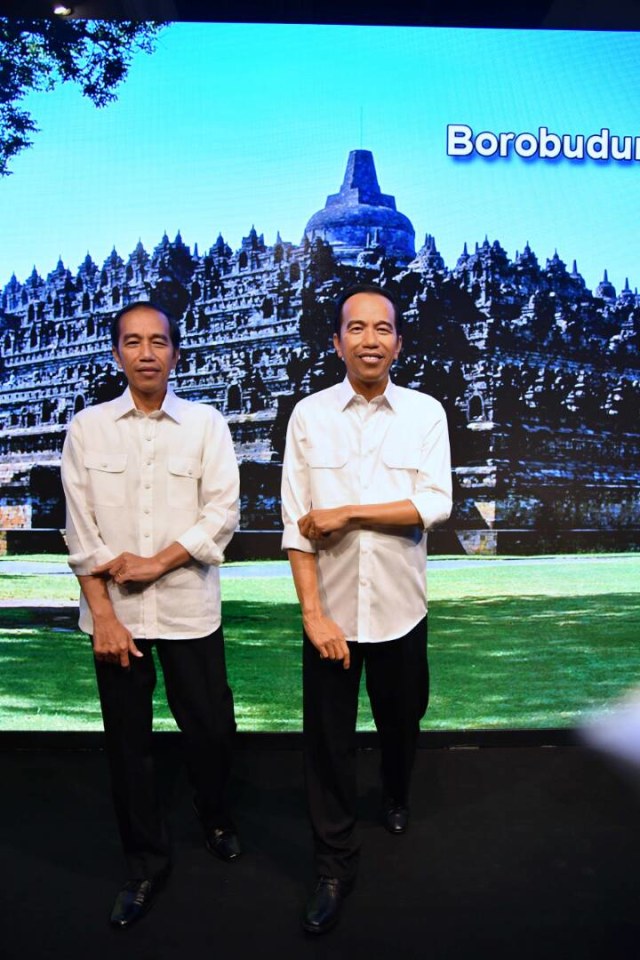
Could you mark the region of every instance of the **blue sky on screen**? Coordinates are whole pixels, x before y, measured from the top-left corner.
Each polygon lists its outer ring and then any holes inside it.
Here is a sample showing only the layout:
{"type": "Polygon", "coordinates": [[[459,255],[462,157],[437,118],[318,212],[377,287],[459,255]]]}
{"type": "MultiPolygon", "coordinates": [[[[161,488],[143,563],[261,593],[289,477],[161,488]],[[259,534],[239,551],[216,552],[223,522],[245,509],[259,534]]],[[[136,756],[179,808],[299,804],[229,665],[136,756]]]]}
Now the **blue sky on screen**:
{"type": "Polygon", "coordinates": [[[479,157],[463,160],[446,155],[447,124],[466,124],[476,132],[535,132],[542,126],[558,134],[598,134],[603,126],[620,136],[640,136],[640,34],[498,31],[459,29],[259,25],[173,24],[163,31],[153,56],[138,55],[115,103],[99,111],[70,86],[31,96],[25,101],[41,129],[32,146],[13,162],[13,175],[0,181],[0,284],[14,273],[23,281],[35,266],[44,276],[55,267],[59,255],[74,272],[88,251],[100,264],[114,247],[126,258],[140,238],[150,252],[166,230],[172,239],[179,229],[186,243],[205,251],[221,233],[234,249],[253,224],[269,244],[277,236],[299,243],[308,219],[340,185],[349,151],[361,147],[373,151],[382,192],[394,194],[399,210],[413,222],[418,248],[431,232],[448,266],[453,266],[465,243],[499,240],[511,258],[528,241],[542,263],[556,250],[570,268],[574,258],[591,289],[601,280],[604,268],[619,290],[628,276],[632,288],[640,285],[638,245],[640,163],[479,157]]]}

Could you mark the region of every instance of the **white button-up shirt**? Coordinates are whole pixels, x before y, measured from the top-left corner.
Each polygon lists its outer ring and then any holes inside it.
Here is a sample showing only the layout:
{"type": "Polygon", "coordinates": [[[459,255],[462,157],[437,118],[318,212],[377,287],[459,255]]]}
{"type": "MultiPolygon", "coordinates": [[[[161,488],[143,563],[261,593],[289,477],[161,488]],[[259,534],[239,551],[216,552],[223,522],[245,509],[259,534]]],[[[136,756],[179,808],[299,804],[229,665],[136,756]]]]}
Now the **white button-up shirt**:
{"type": "Polygon", "coordinates": [[[388,383],[384,394],[368,402],[345,379],[342,383],[302,399],[294,409],[288,427],[282,482],[283,548],[317,553],[317,572],[323,612],[341,627],[348,641],[372,642],[392,640],[407,634],[425,615],[427,607],[425,570],[427,529],[449,517],[451,506],[451,467],[446,415],[440,403],[430,396],[388,383]],[[296,522],[311,509],[408,500],[412,501],[422,520],[422,527],[354,529],[334,534],[322,541],[310,541],[301,535],[296,522]]]}
{"type": "MultiPolygon", "coordinates": [[[[82,410],[71,422],[62,453],[62,476],[67,502],[66,536],[70,553],[69,564],[76,575],[84,575],[124,551],[151,557],[177,540],[194,559],[150,584],[118,584],[108,580],[108,591],[117,617],[137,639],[186,639],[208,635],[220,626],[220,590],[218,565],[238,523],[239,474],[229,429],[221,414],[212,407],[183,400],[168,389],[161,408],[147,415],[136,408],[128,388],[120,398],[82,410]]],[[[81,596],[79,626],[84,632],[92,633],[92,619],[86,600],[81,596]]]]}

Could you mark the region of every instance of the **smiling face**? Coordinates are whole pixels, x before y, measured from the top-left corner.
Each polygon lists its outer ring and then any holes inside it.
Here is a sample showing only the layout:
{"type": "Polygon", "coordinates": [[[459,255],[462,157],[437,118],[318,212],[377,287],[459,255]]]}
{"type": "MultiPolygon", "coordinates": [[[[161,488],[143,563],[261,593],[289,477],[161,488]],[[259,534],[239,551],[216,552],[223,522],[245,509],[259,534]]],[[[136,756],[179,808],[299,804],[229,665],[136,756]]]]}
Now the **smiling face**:
{"type": "Polygon", "coordinates": [[[113,349],[114,358],[125,374],[135,405],[146,413],[160,408],[165,395],[169,377],[179,358],[179,354],[172,344],[167,318],[160,312],[150,307],[137,307],[120,317],[118,343],[113,349]]]}
{"type": "Polygon", "coordinates": [[[383,393],[387,385],[390,368],[400,352],[403,339],[396,332],[394,306],[385,296],[374,293],[357,293],[347,299],[342,308],[340,334],[334,334],[333,342],[338,355],[345,361],[348,379],[355,391],[369,400],[383,393]]]}

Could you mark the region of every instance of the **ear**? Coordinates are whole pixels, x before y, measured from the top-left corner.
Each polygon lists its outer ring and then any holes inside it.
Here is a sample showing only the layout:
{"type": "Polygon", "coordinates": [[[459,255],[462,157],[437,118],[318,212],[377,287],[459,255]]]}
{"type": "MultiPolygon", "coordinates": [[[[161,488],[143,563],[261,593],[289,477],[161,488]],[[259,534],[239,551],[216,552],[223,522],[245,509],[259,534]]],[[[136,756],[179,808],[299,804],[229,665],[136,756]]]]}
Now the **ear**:
{"type": "Polygon", "coordinates": [[[340,341],[338,334],[334,333],[333,336],[333,344],[339,359],[343,360],[343,356],[340,341]]]}
{"type": "Polygon", "coordinates": [[[394,354],[394,359],[397,359],[402,349],[402,343],[403,343],[401,334],[399,335],[397,339],[397,345],[394,354]]]}
{"type": "Polygon", "coordinates": [[[112,349],[112,355],[119,369],[122,369],[122,364],[119,355],[115,346],[113,346],[112,349]]]}
{"type": "Polygon", "coordinates": [[[178,349],[174,349],[173,354],[173,358],[171,366],[171,370],[175,370],[176,367],[180,357],[180,353],[178,349]]]}

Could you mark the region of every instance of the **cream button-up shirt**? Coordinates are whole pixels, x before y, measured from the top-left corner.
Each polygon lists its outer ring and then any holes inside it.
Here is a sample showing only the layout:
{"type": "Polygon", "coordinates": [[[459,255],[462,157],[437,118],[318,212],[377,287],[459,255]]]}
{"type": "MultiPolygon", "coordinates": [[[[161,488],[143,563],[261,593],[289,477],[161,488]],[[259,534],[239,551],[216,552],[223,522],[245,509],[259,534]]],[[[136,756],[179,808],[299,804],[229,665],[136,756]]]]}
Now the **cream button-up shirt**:
{"type": "MultiPolygon", "coordinates": [[[[70,553],[69,564],[76,575],[85,575],[125,550],[141,556],[152,556],[177,540],[194,559],[150,584],[118,584],[108,581],[108,590],[116,615],[136,639],[185,639],[205,636],[217,629],[221,622],[219,570],[225,548],[238,524],[239,474],[229,429],[222,415],[212,407],[183,400],[168,389],[160,410],[147,415],[136,409],[128,388],[118,399],[81,410],[71,421],[62,454],[62,475],[67,505],[66,537],[70,553]]],[[[86,600],[81,596],[79,628],[91,634],[92,618],[86,600]]]]}
{"type": "Polygon", "coordinates": [[[427,607],[425,570],[427,529],[449,517],[452,503],[450,455],[446,416],[441,404],[431,396],[388,383],[384,394],[368,402],[345,379],[342,383],[302,399],[294,408],[288,428],[282,480],[283,548],[316,553],[318,581],[324,613],[340,626],[348,641],[371,642],[392,640],[407,634],[425,615],[427,607]],[[320,542],[307,540],[300,533],[296,522],[311,509],[398,501],[410,499],[421,518],[422,526],[348,530],[335,534],[320,542]]]}

